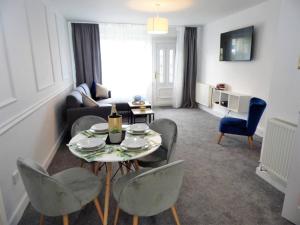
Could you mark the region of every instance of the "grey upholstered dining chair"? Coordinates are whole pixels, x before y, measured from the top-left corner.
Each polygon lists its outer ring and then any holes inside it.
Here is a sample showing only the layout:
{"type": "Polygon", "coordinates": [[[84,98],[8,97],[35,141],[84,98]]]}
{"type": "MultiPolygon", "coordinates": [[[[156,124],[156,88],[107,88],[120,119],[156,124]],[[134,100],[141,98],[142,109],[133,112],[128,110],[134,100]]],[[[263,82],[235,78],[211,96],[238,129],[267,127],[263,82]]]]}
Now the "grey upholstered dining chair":
{"type": "Polygon", "coordinates": [[[113,189],[113,195],[118,204],[114,221],[114,225],[117,225],[120,209],[133,216],[133,225],[138,225],[138,220],[139,216],[146,217],[156,215],[166,210],[171,208],[176,224],[180,225],[179,219],[176,211],[175,204],[178,198],[183,178],[183,161],[181,160],[156,168],[149,169],[142,169],[119,178],[114,184],[113,189]]]}
{"type": "Polygon", "coordinates": [[[174,151],[174,143],[176,142],[177,138],[177,126],[175,122],[169,119],[158,119],[154,121],[149,125],[150,129],[151,129],[161,134],[162,141],[162,145],[153,153],[145,157],[141,158],[138,160],[138,164],[143,167],[155,167],[169,163],[174,151]]]}
{"type": "Polygon", "coordinates": [[[101,123],[105,123],[107,122],[104,118],[92,115],[86,115],[88,116],[83,116],[78,119],[72,124],[71,133],[71,137],[73,137],[80,132],[84,130],[87,130],[91,128],[94,124],[101,123]]]}
{"type": "Polygon", "coordinates": [[[17,161],[17,165],[32,206],[41,214],[40,221],[40,225],[44,225],[44,216],[63,216],[63,224],[68,225],[69,221],[68,214],[78,211],[85,205],[92,201],[94,201],[96,208],[102,222],[103,224],[103,213],[99,203],[98,197],[101,187],[98,177],[87,170],[82,168],[72,168],[58,173],[51,176],[38,164],[32,160],[19,158],[17,161]]]}

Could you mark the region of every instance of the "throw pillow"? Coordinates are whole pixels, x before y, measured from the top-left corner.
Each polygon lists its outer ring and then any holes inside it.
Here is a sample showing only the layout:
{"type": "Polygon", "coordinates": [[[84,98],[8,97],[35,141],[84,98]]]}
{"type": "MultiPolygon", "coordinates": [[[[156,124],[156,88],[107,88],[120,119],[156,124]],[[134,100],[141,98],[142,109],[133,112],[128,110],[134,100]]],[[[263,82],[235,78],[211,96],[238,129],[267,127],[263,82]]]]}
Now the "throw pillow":
{"type": "Polygon", "coordinates": [[[109,90],[104,86],[98,83],[96,85],[96,98],[103,98],[101,99],[108,98],[109,96],[109,90]]]}
{"type": "Polygon", "coordinates": [[[89,107],[93,107],[98,106],[97,102],[90,97],[83,93],[81,93],[82,97],[82,101],[84,106],[89,107]]]}

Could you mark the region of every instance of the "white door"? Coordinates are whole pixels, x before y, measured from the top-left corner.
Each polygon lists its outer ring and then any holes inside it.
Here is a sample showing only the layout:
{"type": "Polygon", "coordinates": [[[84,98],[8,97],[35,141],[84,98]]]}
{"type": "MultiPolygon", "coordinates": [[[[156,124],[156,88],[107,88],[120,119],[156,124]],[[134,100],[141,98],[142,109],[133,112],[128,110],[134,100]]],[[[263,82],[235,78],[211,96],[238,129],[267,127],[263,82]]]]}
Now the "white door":
{"type": "Polygon", "coordinates": [[[154,105],[159,106],[172,106],[173,94],[174,79],[175,63],[175,59],[176,39],[167,39],[169,40],[157,41],[154,44],[154,74],[155,74],[154,79],[153,95],[154,105]]]}

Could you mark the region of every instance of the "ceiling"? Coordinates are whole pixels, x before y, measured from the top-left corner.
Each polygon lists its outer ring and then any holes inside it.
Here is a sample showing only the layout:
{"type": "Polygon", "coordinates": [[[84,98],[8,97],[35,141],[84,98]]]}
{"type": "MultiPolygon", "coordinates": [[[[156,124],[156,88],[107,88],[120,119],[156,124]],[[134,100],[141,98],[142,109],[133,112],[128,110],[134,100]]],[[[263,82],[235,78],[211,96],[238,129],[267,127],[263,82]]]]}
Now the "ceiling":
{"type": "Polygon", "coordinates": [[[148,17],[155,15],[157,7],[154,4],[160,3],[159,12],[160,16],[167,17],[171,25],[198,25],[205,24],[231,14],[264,2],[266,0],[50,0],[61,13],[69,20],[99,22],[122,23],[145,24],[148,17]]]}

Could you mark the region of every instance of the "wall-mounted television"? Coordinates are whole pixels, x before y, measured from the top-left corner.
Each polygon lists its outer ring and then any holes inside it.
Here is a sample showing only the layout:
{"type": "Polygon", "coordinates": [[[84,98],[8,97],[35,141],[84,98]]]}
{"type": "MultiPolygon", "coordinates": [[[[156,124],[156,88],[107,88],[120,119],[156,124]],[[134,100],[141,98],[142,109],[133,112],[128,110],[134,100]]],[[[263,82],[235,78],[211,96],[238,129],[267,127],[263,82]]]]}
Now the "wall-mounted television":
{"type": "Polygon", "coordinates": [[[220,43],[220,61],[248,61],[252,60],[253,56],[253,42],[254,30],[254,26],[250,26],[248,27],[224,33],[221,34],[220,43]]]}

